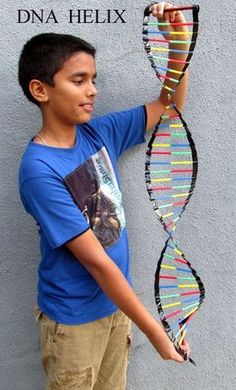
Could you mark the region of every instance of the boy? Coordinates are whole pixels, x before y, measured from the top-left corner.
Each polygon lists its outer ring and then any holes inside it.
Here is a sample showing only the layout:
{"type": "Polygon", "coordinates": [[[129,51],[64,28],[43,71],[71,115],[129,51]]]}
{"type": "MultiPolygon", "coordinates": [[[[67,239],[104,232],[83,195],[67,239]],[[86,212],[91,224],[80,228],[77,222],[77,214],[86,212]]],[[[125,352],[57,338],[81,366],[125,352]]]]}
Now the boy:
{"type": "MultiPolygon", "coordinates": [[[[22,158],[19,176],[20,194],[26,211],[34,217],[39,227],[41,258],[38,283],[38,300],[35,315],[40,324],[42,361],[47,377],[47,389],[93,389],[98,390],[125,389],[130,331],[130,318],[144,332],[163,359],[169,359],[183,363],[183,358],[178,354],[162,328],[143,306],[130,286],[128,243],[118,177],[117,163],[120,156],[127,148],[144,141],[144,129],[152,129],[158,121],[168,102],[166,92],[162,91],[159,99],[144,106],[90,120],[97,92],[95,84],[96,73],[95,58],[95,49],[85,41],[69,35],[51,34],[42,34],[32,38],[24,47],[19,62],[19,81],[25,94],[30,101],[38,105],[42,113],[42,128],[29,143],[22,158]]],[[[168,2],[152,5],[151,11],[160,20],[185,21],[181,12],[164,13],[165,8],[172,7],[168,2]]],[[[186,91],[186,75],[175,96],[177,107],[182,110],[186,91]]],[[[188,345],[185,352],[189,353],[188,345]]]]}

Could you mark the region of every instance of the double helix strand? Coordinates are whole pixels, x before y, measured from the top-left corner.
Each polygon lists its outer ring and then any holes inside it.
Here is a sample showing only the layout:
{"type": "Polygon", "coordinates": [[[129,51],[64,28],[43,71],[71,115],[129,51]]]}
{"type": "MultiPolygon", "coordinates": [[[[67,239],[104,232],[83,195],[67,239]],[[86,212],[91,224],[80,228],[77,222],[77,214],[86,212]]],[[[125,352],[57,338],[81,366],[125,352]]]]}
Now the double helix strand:
{"type": "MultiPolygon", "coordinates": [[[[196,183],[198,167],[197,151],[191,134],[180,112],[175,105],[174,96],[176,89],[185,73],[191,59],[196,43],[198,31],[198,13],[200,8],[196,5],[171,8],[177,11],[191,11],[191,20],[183,23],[160,22],[150,15],[150,5],[144,10],[143,31],[143,38],[144,46],[151,64],[168,95],[169,103],[154,130],[151,136],[146,153],[145,170],[145,178],[147,190],[154,209],[168,236],[157,265],[155,276],[155,298],[160,318],[163,325],[178,352],[186,359],[195,364],[193,360],[187,357],[182,348],[190,321],[201,305],[205,296],[204,286],[200,278],[177,244],[175,237],[176,223],[180,218],[190,200],[196,183]],[[189,31],[161,31],[162,27],[171,26],[178,27],[187,26],[189,31]],[[176,53],[183,55],[183,60],[175,58],[176,53]],[[172,64],[178,64],[177,69],[172,64]],[[176,36],[171,40],[173,34],[176,36]]],[[[169,8],[164,12],[170,12],[169,8]]]]}

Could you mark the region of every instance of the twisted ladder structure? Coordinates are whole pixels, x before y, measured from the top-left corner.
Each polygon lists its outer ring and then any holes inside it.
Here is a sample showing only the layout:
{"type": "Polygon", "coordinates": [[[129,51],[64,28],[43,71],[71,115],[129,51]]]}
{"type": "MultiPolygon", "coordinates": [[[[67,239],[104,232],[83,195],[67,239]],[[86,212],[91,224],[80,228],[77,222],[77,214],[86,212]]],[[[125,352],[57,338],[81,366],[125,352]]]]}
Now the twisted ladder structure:
{"type": "Polygon", "coordinates": [[[160,22],[150,15],[150,5],[144,10],[143,31],[143,40],[146,52],[157,77],[162,83],[168,95],[169,103],[154,130],[151,136],[146,153],[145,170],[145,178],[147,190],[154,209],[168,236],[157,265],[155,277],[155,298],[160,318],[163,325],[178,352],[187,360],[194,364],[193,360],[185,355],[181,347],[184,341],[190,321],[201,305],[205,296],[204,286],[200,278],[177,244],[175,237],[176,223],[180,218],[191,198],[197,178],[198,164],[196,148],[190,132],[181,114],[175,105],[174,100],[175,91],[186,71],[194,51],[198,32],[198,13],[200,8],[196,5],[171,8],[177,11],[186,11],[191,20],[184,23],[176,23],[160,22]],[[166,26],[180,27],[178,31],[161,31],[166,26]],[[176,53],[183,55],[184,60],[176,59],[176,53]],[[178,70],[172,68],[174,63],[178,64],[178,70]],[[183,31],[182,26],[188,26],[188,31],[183,31]],[[174,41],[171,38],[171,34],[175,35],[174,41]],[[186,34],[190,37],[186,41],[186,34]]]}

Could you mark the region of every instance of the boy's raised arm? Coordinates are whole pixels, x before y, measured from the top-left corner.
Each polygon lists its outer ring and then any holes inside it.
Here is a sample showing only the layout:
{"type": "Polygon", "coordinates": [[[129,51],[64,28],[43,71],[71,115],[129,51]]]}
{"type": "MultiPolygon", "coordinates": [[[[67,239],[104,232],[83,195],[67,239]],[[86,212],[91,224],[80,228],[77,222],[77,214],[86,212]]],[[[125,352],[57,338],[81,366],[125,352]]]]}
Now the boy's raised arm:
{"type": "MultiPolygon", "coordinates": [[[[166,106],[170,103],[168,99],[168,92],[163,88],[161,91],[159,98],[147,104],[146,103],[147,115],[147,124],[146,129],[149,130],[153,129],[159,120],[164,111],[166,106]]],[[[158,21],[162,22],[166,22],[185,23],[185,19],[181,11],[170,12],[164,13],[164,9],[174,7],[171,4],[162,2],[154,5],[150,8],[153,16],[157,17],[158,21]]],[[[187,92],[188,80],[188,71],[186,71],[184,76],[176,90],[176,92],[173,98],[174,101],[178,110],[182,111],[184,105],[187,92]]],[[[185,26],[170,27],[163,27],[163,30],[168,31],[188,31],[188,28],[185,26]]],[[[175,53],[171,53],[171,58],[184,61],[187,57],[187,54],[175,53]]],[[[182,66],[181,63],[172,63],[166,67],[178,70],[182,70],[182,66]]],[[[183,44],[178,45],[178,49],[185,51],[189,50],[189,43],[183,44]]],[[[168,87],[175,88],[172,81],[167,80],[165,83],[168,87]]],[[[186,36],[181,34],[181,40],[189,40],[187,33],[186,36]]],[[[175,44],[169,44],[169,49],[176,49],[175,44]]],[[[164,39],[170,39],[165,34],[164,39]]],[[[167,72],[166,76],[173,76],[167,72]]],[[[171,39],[173,40],[175,39],[172,34],[171,39]]],[[[172,110],[170,108],[170,115],[172,110]]]]}
{"type": "Polygon", "coordinates": [[[170,340],[162,328],[154,318],[150,314],[138,298],[115,263],[108,256],[94,234],[90,228],[89,230],[65,244],[66,246],[83,265],[94,278],[106,294],[143,332],[148,338],[164,360],[173,360],[179,362],[183,362],[183,358],[176,352],[170,340]]]}

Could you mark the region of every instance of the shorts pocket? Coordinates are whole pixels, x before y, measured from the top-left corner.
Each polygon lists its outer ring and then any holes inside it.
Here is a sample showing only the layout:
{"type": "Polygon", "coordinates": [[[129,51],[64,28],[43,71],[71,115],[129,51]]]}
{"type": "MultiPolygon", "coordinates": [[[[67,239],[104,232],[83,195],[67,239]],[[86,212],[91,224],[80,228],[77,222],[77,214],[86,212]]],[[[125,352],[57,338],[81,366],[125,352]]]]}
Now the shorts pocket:
{"type": "Polygon", "coordinates": [[[51,319],[45,314],[41,311],[39,307],[36,305],[34,311],[34,315],[35,321],[39,322],[40,324],[42,334],[45,336],[49,335],[52,339],[53,342],[58,342],[63,340],[65,334],[66,326],[65,324],[62,324],[55,321],[51,319]]]}
{"type": "Polygon", "coordinates": [[[35,304],[34,311],[34,318],[36,322],[39,322],[41,317],[42,317],[42,313],[43,314],[39,307],[36,305],[35,304]]]}
{"type": "Polygon", "coordinates": [[[127,365],[129,363],[130,355],[131,355],[132,341],[132,336],[133,335],[129,334],[127,336],[127,354],[126,358],[125,360],[127,365]]]}
{"type": "Polygon", "coordinates": [[[91,390],[92,388],[92,367],[89,367],[81,369],[65,370],[58,370],[55,374],[55,378],[50,388],[53,390],[70,390],[68,389],[75,390],[79,389],[84,390],[91,390]]]}
{"type": "Polygon", "coordinates": [[[63,340],[65,335],[66,325],[53,321],[53,326],[54,324],[53,331],[53,342],[59,342],[63,340]]]}
{"type": "Polygon", "coordinates": [[[129,334],[127,336],[127,344],[129,350],[132,346],[132,336],[133,335],[129,334]]]}

